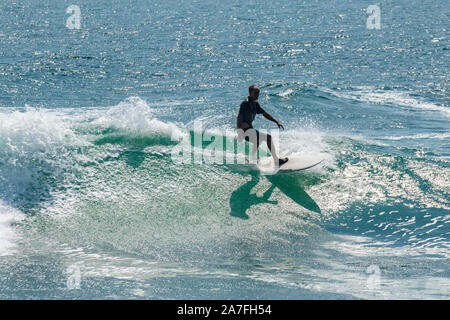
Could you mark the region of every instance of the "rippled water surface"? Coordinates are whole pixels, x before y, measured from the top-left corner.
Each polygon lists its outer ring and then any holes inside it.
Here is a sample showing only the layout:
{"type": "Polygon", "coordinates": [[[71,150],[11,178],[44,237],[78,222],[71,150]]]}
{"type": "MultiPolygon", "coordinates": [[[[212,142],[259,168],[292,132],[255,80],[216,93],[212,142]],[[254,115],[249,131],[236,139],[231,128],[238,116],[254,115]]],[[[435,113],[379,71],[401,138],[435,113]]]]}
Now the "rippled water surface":
{"type": "MultiPolygon", "coordinates": [[[[0,299],[69,298],[97,299],[124,298],[155,299],[199,298],[270,299],[448,299],[450,295],[450,208],[449,7],[447,1],[383,1],[376,3],[380,9],[380,29],[367,29],[369,1],[93,1],[2,1],[0,7],[0,299]],[[288,174],[264,175],[244,165],[177,163],[172,160],[173,149],[199,134],[195,122],[218,137],[234,141],[233,129],[238,108],[252,83],[261,86],[260,105],[287,128],[279,134],[279,151],[285,155],[321,155],[326,161],[311,170],[288,174]],[[70,29],[65,25],[73,14],[65,10],[74,3],[80,7],[80,29],[70,29]]],[[[253,125],[262,130],[273,130],[276,126],[259,115],[253,125]]],[[[194,146],[191,153],[202,155],[203,147],[194,146]]]]}

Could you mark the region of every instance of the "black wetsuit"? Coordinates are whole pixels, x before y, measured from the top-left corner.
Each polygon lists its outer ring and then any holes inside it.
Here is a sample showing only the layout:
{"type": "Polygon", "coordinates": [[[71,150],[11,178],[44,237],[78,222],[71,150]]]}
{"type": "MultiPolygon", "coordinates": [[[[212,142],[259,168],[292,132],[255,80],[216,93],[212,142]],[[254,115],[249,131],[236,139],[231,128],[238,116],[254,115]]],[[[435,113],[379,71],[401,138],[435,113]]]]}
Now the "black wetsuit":
{"type": "MultiPolygon", "coordinates": [[[[260,137],[259,131],[253,128],[252,123],[254,121],[256,114],[261,114],[265,113],[264,108],[263,110],[258,102],[259,101],[252,100],[249,98],[242,102],[240,106],[239,111],[237,118],[238,122],[243,122],[247,123],[250,127],[243,129],[241,129],[245,132],[250,129],[251,129],[255,130],[257,139],[257,143],[259,143],[259,135],[260,137]]],[[[245,140],[249,142],[249,135],[245,135],[245,140]]]]}
{"type": "Polygon", "coordinates": [[[250,98],[247,98],[246,100],[241,103],[238,115],[238,121],[242,121],[247,123],[248,124],[252,127],[252,123],[255,118],[256,114],[261,114],[265,112],[261,107],[258,101],[250,100],[250,98]]]}

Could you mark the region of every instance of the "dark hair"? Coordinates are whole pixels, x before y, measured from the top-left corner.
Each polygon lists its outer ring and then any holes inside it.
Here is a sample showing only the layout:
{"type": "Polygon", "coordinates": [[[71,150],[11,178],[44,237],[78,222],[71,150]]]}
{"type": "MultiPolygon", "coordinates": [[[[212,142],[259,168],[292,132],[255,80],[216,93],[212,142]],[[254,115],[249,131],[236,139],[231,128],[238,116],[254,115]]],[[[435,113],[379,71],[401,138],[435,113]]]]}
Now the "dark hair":
{"type": "Polygon", "coordinates": [[[252,92],[252,91],[257,90],[259,91],[259,88],[255,85],[251,85],[249,88],[249,94],[253,93],[252,92]]]}

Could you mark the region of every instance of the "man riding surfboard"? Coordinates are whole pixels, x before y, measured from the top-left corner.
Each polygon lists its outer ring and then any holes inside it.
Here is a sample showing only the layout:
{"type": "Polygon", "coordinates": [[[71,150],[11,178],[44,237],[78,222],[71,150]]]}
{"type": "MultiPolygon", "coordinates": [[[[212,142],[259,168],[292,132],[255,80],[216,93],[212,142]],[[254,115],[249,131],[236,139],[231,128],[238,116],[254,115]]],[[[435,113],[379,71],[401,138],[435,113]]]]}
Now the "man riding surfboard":
{"type": "Polygon", "coordinates": [[[276,153],[274,144],[273,143],[271,135],[260,132],[252,127],[252,123],[255,118],[256,114],[262,114],[267,119],[276,123],[278,127],[284,130],[284,126],[280,122],[275,119],[268,113],[263,110],[258,102],[260,90],[256,85],[249,86],[249,95],[247,99],[241,103],[237,119],[237,123],[238,139],[241,140],[245,138],[245,140],[253,143],[253,149],[252,154],[254,157],[261,141],[267,141],[267,146],[272,155],[275,164],[282,165],[288,161],[288,157],[279,159],[276,153]]]}

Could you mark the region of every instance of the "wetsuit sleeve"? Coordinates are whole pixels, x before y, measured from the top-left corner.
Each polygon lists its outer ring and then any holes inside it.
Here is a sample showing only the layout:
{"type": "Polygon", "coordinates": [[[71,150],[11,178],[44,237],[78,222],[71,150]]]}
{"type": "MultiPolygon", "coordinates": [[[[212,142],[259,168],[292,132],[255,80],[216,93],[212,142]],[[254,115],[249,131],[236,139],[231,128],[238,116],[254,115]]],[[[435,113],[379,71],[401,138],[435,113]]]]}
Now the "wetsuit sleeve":
{"type": "Polygon", "coordinates": [[[265,113],[265,110],[263,109],[262,108],[258,102],[256,105],[256,113],[259,114],[265,113]]]}

